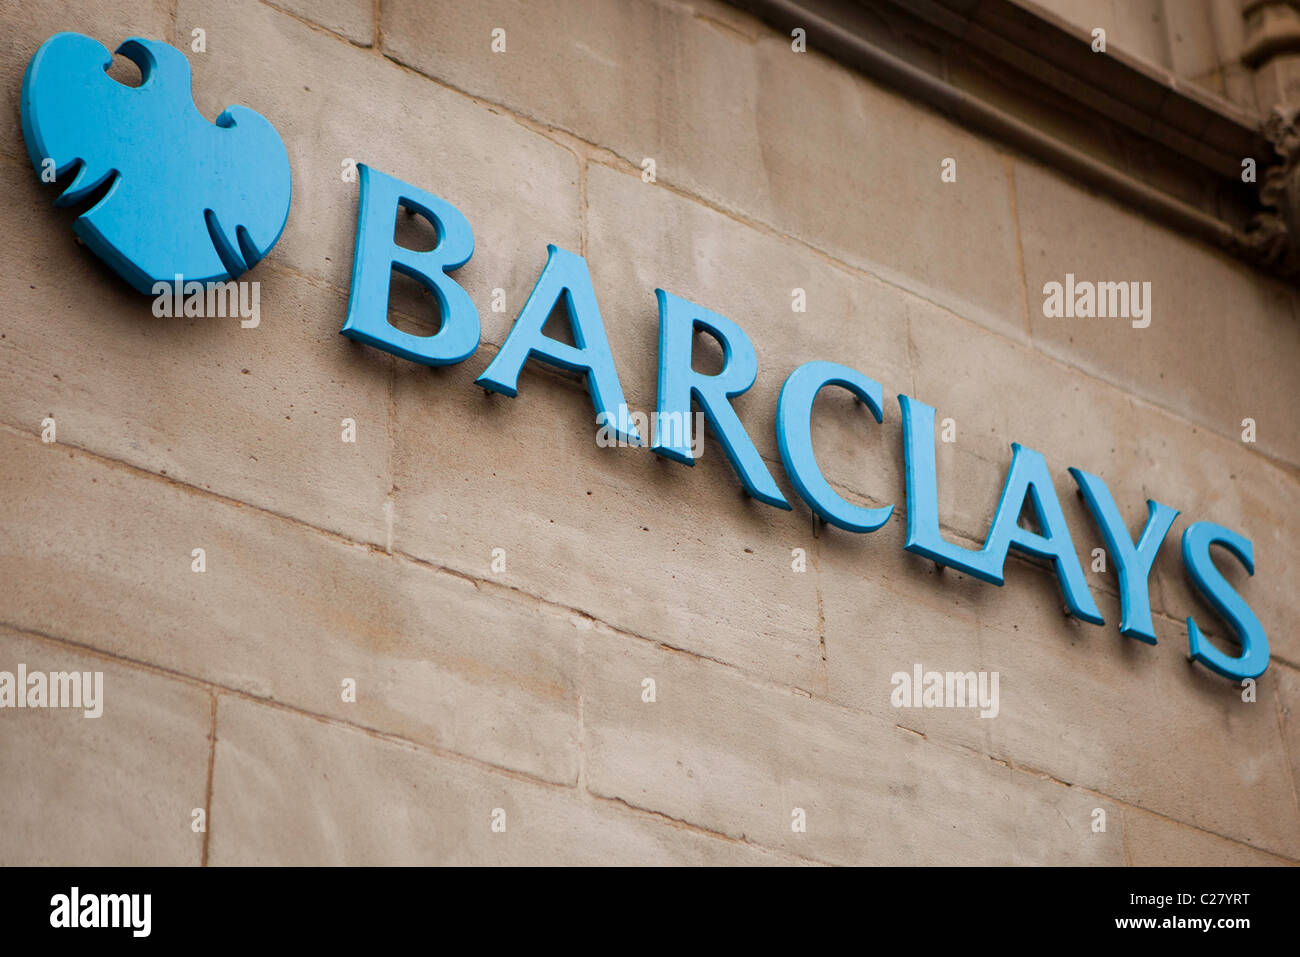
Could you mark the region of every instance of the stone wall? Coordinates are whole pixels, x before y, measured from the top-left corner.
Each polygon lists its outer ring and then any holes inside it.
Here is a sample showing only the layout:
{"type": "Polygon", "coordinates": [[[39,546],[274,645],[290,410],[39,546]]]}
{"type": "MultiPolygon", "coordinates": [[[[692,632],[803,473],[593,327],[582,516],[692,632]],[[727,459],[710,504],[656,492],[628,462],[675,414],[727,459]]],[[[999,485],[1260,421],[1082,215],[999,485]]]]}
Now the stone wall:
{"type": "MultiPolygon", "coordinates": [[[[0,669],[104,671],[105,713],[0,711],[0,863],[1274,863],[1300,860],[1300,615],[1297,611],[1300,348],[1297,291],[972,134],[721,3],[650,0],[427,2],[423,0],[148,0],[8,6],[0,17],[3,312],[0,316],[0,669]],[[231,102],[256,108],[281,131],[294,171],[294,203],[284,238],[261,266],[261,322],[164,318],[80,246],[25,156],[16,103],[25,62],[51,32],[78,29],[111,46],[133,34],[168,40],[188,50],[199,27],[207,49],[190,53],[197,106],[210,118],[231,102]],[[713,437],[693,470],[635,448],[599,449],[584,383],[530,363],[513,400],[474,387],[544,266],[548,242],[586,256],[629,405],[654,409],[658,348],[655,286],[730,317],[758,350],[759,380],[734,406],[795,509],[785,513],[748,499],[713,437]],[[1051,570],[1014,557],[999,589],[905,553],[900,391],[955,419],[956,441],[937,448],[944,534],[971,547],[984,540],[1015,440],[1046,456],[1085,570],[1101,540],[1066,470],[1074,465],[1104,477],[1132,529],[1152,497],[1182,510],[1151,575],[1158,645],[1121,637],[1115,570],[1087,574],[1106,626],[1066,618],[1051,570]],[[456,275],[480,306],[484,343],[464,364],[434,371],[342,339],[359,187],[340,172],[352,158],[452,201],[474,226],[476,254],[456,275]],[[887,526],[866,536],[817,525],[782,472],[775,439],[776,396],[788,372],[814,357],[846,363],[884,384],[884,424],[844,394],[818,399],[814,435],[823,472],[846,499],[897,506],[887,526]],[[1254,541],[1257,574],[1219,562],[1268,629],[1273,658],[1255,699],[1186,659],[1186,616],[1220,640],[1224,629],[1185,582],[1177,538],[1197,519],[1228,525],[1254,541]],[[1044,317],[1042,287],[1065,277],[1152,282],[1152,323],[1044,317]],[[925,669],[1000,672],[1000,715],[892,707],[890,676],[925,669]],[[943,159],[956,159],[957,182],[940,181],[943,159]]],[[[394,324],[429,329],[431,299],[397,285],[394,324]]]]}

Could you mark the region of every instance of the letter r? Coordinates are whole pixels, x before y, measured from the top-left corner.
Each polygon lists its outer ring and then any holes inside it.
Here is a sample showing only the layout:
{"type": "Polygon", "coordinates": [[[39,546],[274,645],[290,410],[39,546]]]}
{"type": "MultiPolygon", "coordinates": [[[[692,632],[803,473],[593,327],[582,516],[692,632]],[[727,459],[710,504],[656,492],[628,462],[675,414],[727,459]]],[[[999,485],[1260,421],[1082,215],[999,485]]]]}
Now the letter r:
{"type": "MultiPolygon", "coordinates": [[[[791,510],[729,401],[745,392],[756,382],[758,357],[747,335],[732,320],[657,288],[660,324],[660,348],[657,410],[661,422],[667,416],[677,415],[683,423],[690,423],[692,399],[699,403],[730,462],[751,497],[780,509],[791,510]],[[703,329],[720,343],[724,351],[723,369],[715,375],[701,374],[691,368],[695,329],[703,329]]],[[[687,465],[694,465],[695,457],[691,445],[692,437],[689,424],[668,442],[656,435],[651,451],[687,465]]]]}

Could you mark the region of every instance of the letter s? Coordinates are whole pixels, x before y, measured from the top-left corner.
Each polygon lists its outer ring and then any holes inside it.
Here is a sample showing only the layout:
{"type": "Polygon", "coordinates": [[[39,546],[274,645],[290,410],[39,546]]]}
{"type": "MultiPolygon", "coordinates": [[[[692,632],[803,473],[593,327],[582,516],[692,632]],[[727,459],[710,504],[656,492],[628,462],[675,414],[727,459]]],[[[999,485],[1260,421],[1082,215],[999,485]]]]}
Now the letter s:
{"type": "Polygon", "coordinates": [[[1250,540],[1227,528],[1208,522],[1197,522],[1186,528],[1182,538],[1182,556],[1185,569],[1194,586],[1233,629],[1243,650],[1239,657],[1230,657],[1206,640],[1191,617],[1187,618],[1189,656],[1218,674],[1231,679],[1257,678],[1265,671],[1269,660],[1269,649],[1266,634],[1256,615],[1222,575],[1212,561],[1209,550],[1212,544],[1220,544],[1235,555],[1250,575],[1254,574],[1253,548],[1250,540]]]}

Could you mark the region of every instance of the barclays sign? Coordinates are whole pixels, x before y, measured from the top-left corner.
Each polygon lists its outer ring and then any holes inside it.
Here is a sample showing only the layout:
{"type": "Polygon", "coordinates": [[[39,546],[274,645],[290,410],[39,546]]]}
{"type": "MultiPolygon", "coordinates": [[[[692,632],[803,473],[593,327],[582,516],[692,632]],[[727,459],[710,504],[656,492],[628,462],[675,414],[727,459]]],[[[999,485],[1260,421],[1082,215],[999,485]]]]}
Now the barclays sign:
{"type": "MultiPolygon", "coordinates": [[[[129,39],[119,50],[139,64],[145,83],[134,89],[118,84],[102,72],[111,58],[104,46],[78,34],[57,34],[37,51],[26,71],[21,102],[24,134],[34,166],[76,176],[57,203],[77,202],[109,183],[108,191],[74,226],[90,248],[136,288],[148,292],[157,283],[221,281],[248,270],[273,247],[287,219],[291,180],[284,147],[272,126],[252,110],[230,106],[213,126],[201,117],[189,99],[188,66],[176,49],[150,41],[129,39]],[[166,150],[149,158],[159,172],[141,175],[142,136],[162,117],[175,124],[166,150]],[[112,122],[87,122],[86,109],[112,122]]],[[[350,294],[342,335],[413,362],[434,366],[463,363],[480,343],[480,316],[468,292],[450,276],[474,255],[473,231],[467,218],[448,201],[363,164],[350,294]],[[437,300],[442,324],[432,336],[398,330],[387,318],[393,270],[419,282],[437,300]],[[432,222],[439,238],[432,249],[416,251],[394,242],[397,217],[404,208],[432,222]]],[[[933,407],[901,393],[896,399],[903,427],[907,550],[1000,587],[1010,549],[1050,562],[1070,614],[1098,626],[1105,623],[1089,590],[1046,462],[1039,452],[1013,442],[1011,460],[989,533],[980,549],[969,549],[945,540],[940,529],[933,407]],[[1039,531],[1022,529],[1017,518],[1028,504],[1039,531]]],[[[504,343],[475,382],[485,389],[514,397],[523,367],[533,361],[583,375],[599,425],[622,443],[648,446],[663,457],[692,466],[696,453],[690,429],[666,430],[644,439],[626,402],[585,258],[550,244],[546,263],[504,343]],[[543,334],[551,311],[562,306],[571,325],[573,345],[543,334]]],[[[775,508],[792,509],[731,403],[752,387],[759,374],[755,348],[737,322],[657,288],[659,328],[657,419],[690,423],[692,408],[700,410],[748,495],[775,508]],[[692,369],[695,331],[705,330],[723,346],[723,367],[714,375],[692,369]]],[[[829,524],[851,533],[869,534],[891,520],[893,505],[866,509],[840,496],[819,470],[810,433],[814,400],[824,388],[843,388],[867,406],[878,423],[887,414],[882,385],[862,372],[831,361],[814,359],[791,371],[778,395],[776,437],[782,467],[802,502],[829,524]]],[[[1256,679],[1269,665],[1268,639],[1258,617],[1213,564],[1211,545],[1225,548],[1253,576],[1253,545],[1237,531],[1197,520],[1181,536],[1181,558],[1190,581],[1237,638],[1240,653],[1230,654],[1206,640],[1193,617],[1187,618],[1188,655],[1227,679],[1256,679]]],[[[1122,634],[1153,645],[1156,641],[1149,596],[1150,570],[1179,511],[1149,499],[1147,521],[1134,541],[1105,482],[1080,468],[1069,469],[1118,571],[1122,634]]]]}

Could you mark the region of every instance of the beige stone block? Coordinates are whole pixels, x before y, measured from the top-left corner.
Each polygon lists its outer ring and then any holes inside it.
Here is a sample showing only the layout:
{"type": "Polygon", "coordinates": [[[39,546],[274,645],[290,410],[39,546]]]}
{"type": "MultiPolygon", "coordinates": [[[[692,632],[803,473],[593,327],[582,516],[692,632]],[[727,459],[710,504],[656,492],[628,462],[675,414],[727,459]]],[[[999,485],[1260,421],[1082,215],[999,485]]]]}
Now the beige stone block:
{"type": "MultiPolygon", "coordinates": [[[[1186,660],[1185,644],[1164,638],[1163,618],[1157,622],[1158,645],[1152,646],[1121,636],[1114,630],[1078,625],[1075,636],[1061,628],[1055,605],[1045,600],[1037,615],[1027,614],[1017,630],[990,626],[984,634],[986,667],[1002,673],[1002,711],[991,727],[993,753],[1161,814],[1277,854],[1295,856],[1300,847],[1300,821],[1272,699],[1277,692],[1269,681],[1259,682],[1257,703],[1243,703],[1239,687],[1186,660]]],[[[1006,588],[1024,596],[1034,596],[1026,569],[1009,569],[1006,588]]]]}
{"type": "Polygon", "coordinates": [[[1300,824],[1273,705],[1275,686],[1261,681],[1258,704],[1243,704],[1238,688],[1186,660],[1184,644],[1164,639],[1154,647],[1118,634],[1119,601],[1096,587],[1092,593],[1108,625],[1099,627],[1064,616],[1059,586],[1051,569],[1018,559],[1008,560],[1000,589],[901,552],[902,529],[891,524],[867,537],[824,532],[817,551],[825,627],[829,692],[834,700],[954,744],[959,744],[1279,854],[1293,854],[1300,839],[1300,824]],[[985,720],[969,709],[894,709],[890,701],[892,673],[911,670],[919,662],[926,670],[963,672],[977,670],[999,673],[999,712],[985,720]]]}
{"type": "Polygon", "coordinates": [[[655,160],[657,179],[766,224],[912,291],[949,306],[1009,335],[1024,337],[1024,300],[1019,277],[1008,180],[1002,159],[990,145],[820,55],[792,53],[789,38],[764,28],[756,36],[677,4],[602,1],[575,5],[555,0],[524,5],[499,0],[472,6],[395,0],[382,8],[384,53],[423,73],[610,150],[639,169],[646,158],[655,160]],[[958,161],[958,183],[940,182],[940,163],[950,156],[958,161]],[[507,53],[492,53],[489,38],[494,27],[507,30],[507,53]]]}
{"type": "Polygon", "coordinates": [[[1015,172],[1034,346],[1053,356],[1232,440],[1240,437],[1242,418],[1256,419],[1259,451],[1300,465],[1300,434],[1291,423],[1297,392],[1296,368],[1300,365],[1300,326],[1297,322],[1293,289],[1197,242],[1179,236],[1108,200],[1087,192],[1043,168],[1017,162],[1015,172]],[[1045,283],[1064,283],[1069,272],[1079,281],[1151,282],[1150,327],[1136,328],[1125,318],[1048,318],[1043,315],[1045,283]]]}
{"type": "Polygon", "coordinates": [[[1126,861],[1130,866],[1177,867],[1231,867],[1294,866],[1295,860],[1280,857],[1193,827],[1130,807],[1124,807],[1123,814],[1126,861]]]}
{"type": "Polygon", "coordinates": [[[15,674],[20,663],[32,672],[102,672],[102,715],[88,718],[80,708],[0,709],[0,810],[6,823],[0,830],[0,864],[8,866],[169,866],[200,864],[204,834],[192,831],[192,810],[206,807],[211,721],[211,695],[200,687],[95,655],[78,648],[0,627],[0,669],[15,674]]]}
{"type": "Polygon", "coordinates": [[[1151,63],[1168,69],[1172,67],[1174,60],[1171,50],[1170,25],[1166,17],[1165,4],[1160,0],[1112,0],[1114,13],[1114,28],[1108,32],[1108,44],[1113,43],[1121,49],[1151,63]]]}
{"type": "Polygon", "coordinates": [[[383,544],[386,533],[385,500],[388,493],[388,418],[391,359],[339,337],[346,307],[342,295],[266,264],[246,275],[259,285],[259,324],[245,329],[238,318],[158,318],[151,297],[135,292],[73,240],[69,218],[48,207],[38,184],[11,167],[0,167],[0,180],[11,200],[0,214],[0,249],[10,269],[9,307],[0,323],[0,422],[37,435],[46,417],[55,419],[58,441],[362,540],[383,544]],[[342,442],[342,420],[356,422],[356,442],[342,442]]]}
{"type": "MultiPolygon", "coordinates": [[[[885,527],[865,536],[823,527],[815,545],[827,659],[828,695],[835,702],[919,733],[930,734],[988,753],[990,719],[979,719],[977,711],[894,707],[892,677],[900,671],[912,676],[917,663],[926,671],[977,671],[982,668],[981,621],[1012,596],[950,569],[940,572],[933,563],[904,551],[905,530],[902,518],[893,518],[885,527]]],[[[1041,588],[1050,588],[1053,582],[1043,581],[1041,588]]]]}
{"type": "Polygon", "coordinates": [[[213,788],[212,864],[221,865],[700,865],[784,863],[786,859],[742,843],[706,835],[692,829],[588,799],[571,788],[547,787],[463,761],[448,759],[358,730],[230,696],[219,698],[219,729],[213,788]],[[504,832],[491,830],[496,811],[504,812],[504,832]]]}
{"type": "Polygon", "coordinates": [[[692,468],[663,459],[644,448],[600,448],[590,398],[584,387],[529,365],[521,376],[517,398],[485,394],[471,384],[491,356],[484,350],[463,365],[433,372],[408,365],[398,369],[395,430],[396,509],[393,541],[397,550],[517,589],[601,619],[614,627],[806,688],[816,686],[822,678],[814,575],[792,573],[792,548],[811,546],[811,520],[747,498],[724,455],[712,445],[692,468]],[[494,557],[505,562],[493,571],[494,557]]]}
{"type": "MultiPolygon", "coordinates": [[[[822,529],[816,552],[825,634],[829,695],[837,702],[895,722],[907,728],[1002,757],[1018,758],[1014,752],[993,751],[998,717],[980,718],[977,709],[896,708],[891,701],[892,676],[901,671],[911,676],[919,663],[924,671],[965,672],[997,669],[985,667],[991,650],[988,629],[1002,629],[1014,635],[1032,624],[1072,641],[1097,641],[1117,632],[1118,606],[1113,596],[1094,586],[1091,591],[1108,625],[1099,627],[1066,616],[1058,582],[1050,567],[1012,554],[1004,569],[1008,584],[998,587],[904,551],[905,521],[893,518],[885,527],[868,535],[855,535],[835,529],[822,529]]],[[[973,548],[975,543],[949,533],[945,537],[962,547],[973,548]]],[[[1003,673],[999,680],[1003,692],[1009,677],[1003,673]]]]}
{"type": "Polygon", "coordinates": [[[1022,773],[968,750],[947,746],[887,722],[762,683],[712,663],[646,646],[591,638],[584,656],[584,727],[589,787],[593,792],[728,835],[830,863],[877,864],[1120,863],[1120,830],[1095,835],[1090,831],[1091,808],[1108,802],[1036,776],[1022,773]],[[656,680],[656,702],[643,703],[640,690],[645,676],[656,680]],[[794,809],[806,812],[807,831],[792,831],[794,809]]]}
{"type": "Polygon", "coordinates": [[[930,604],[917,593],[930,588],[932,572],[917,567],[918,586],[901,593],[886,586],[878,565],[865,560],[850,568],[824,562],[823,586],[829,697],[835,701],[917,733],[935,736],[938,740],[965,745],[984,754],[992,753],[990,733],[996,717],[982,717],[974,699],[966,708],[925,708],[917,697],[904,707],[893,706],[894,676],[902,672],[912,682],[917,664],[926,672],[979,673],[983,668],[982,627],[976,622],[930,604]]]}
{"type": "Polygon", "coordinates": [[[639,167],[643,158],[654,157],[667,178],[668,145],[683,146],[696,136],[705,138],[699,147],[720,147],[718,164],[748,180],[744,148],[751,144],[754,106],[752,40],[721,24],[693,18],[688,8],[672,3],[603,0],[577,5],[557,0],[527,3],[496,0],[468,5],[396,0],[381,9],[384,54],[435,79],[612,150],[639,167]],[[693,106],[698,83],[712,79],[728,84],[711,84],[709,101],[693,106]],[[493,30],[505,31],[506,52],[492,50],[493,30]],[[726,120],[711,129],[700,123],[704,119],[726,120]]]}
{"type": "Polygon", "coordinates": [[[0,619],[42,633],[59,635],[129,658],[550,780],[576,780],[577,702],[573,679],[579,621],[561,609],[340,539],[249,508],[220,502],[157,478],[11,433],[0,433],[5,469],[0,478],[6,533],[0,541],[0,619]],[[205,548],[206,571],[192,572],[191,549],[205,548]],[[356,680],[356,702],[343,701],[344,678],[356,680]]]}
{"type": "MultiPolygon", "coordinates": [[[[580,245],[577,159],[571,152],[503,115],[374,54],[321,32],[255,0],[181,0],[177,15],[180,22],[209,22],[208,55],[193,58],[196,101],[205,115],[215,116],[228,102],[242,102],[274,122],[287,148],[294,177],[293,206],[284,235],[271,256],[276,261],[344,290],[350,285],[359,185],[343,181],[344,160],[361,162],[451,202],[468,218],[475,236],[475,255],[454,277],[469,290],[480,310],[486,342],[498,342],[541,270],[548,241],[577,251],[580,245]],[[509,314],[492,313],[489,306],[494,288],[505,289],[509,314]]],[[[434,230],[417,217],[407,241],[432,246],[434,230]]],[[[423,298],[430,324],[436,314],[431,298],[423,298]]]]}
{"type": "Polygon", "coordinates": [[[1272,683],[1276,690],[1274,698],[1277,707],[1279,725],[1286,750],[1293,783],[1300,795],[1300,671],[1291,666],[1276,663],[1272,666],[1271,675],[1272,683]]]}
{"type": "MultiPolygon", "coordinates": [[[[1167,8],[1160,0],[1112,0],[1033,0],[1033,5],[1043,8],[1062,20],[1076,31],[1089,36],[1096,27],[1106,30],[1107,51],[1113,46],[1127,54],[1138,57],[1153,65],[1169,68],[1172,61],[1165,16],[1167,8]]],[[[1183,7],[1193,7],[1187,0],[1183,0],[1183,7]]],[[[1180,21],[1184,18],[1175,11],[1180,21]]]]}
{"type": "MultiPolygon", "coordinates": [[[[1163,11],[1166,26],[1165,34],[1170,56],[1170,68],[1179,77],[1188,79],[1223,96],[1220,56],[1217,47],[1223,44],[1216,37],[1218,24],[1228,17],[1216,16],[1215,6],[1220,8],[1221,13],[1228,13],[1233,5],[1220,3],[1215,0],[1198,0],[1193,3],[1163,5],[1163,11]]],[[[1226,56],[1234,62],[1237,56],[1226,56]]]]}
{"type": "Polygon", "coordinates": [[[1130,466],[1142,447],[1134,422],[1134,403],[1123,392],[1029,348],[993,335],[963,319],[923,303],[913,307],[908,331],[914,348],[915,397],[937,409],[937,421],[948,415],[955,419],[957,443],[990,462],[1010,457],[1010,445],[1015,440],[1042,453],[1051,465],[1077,465],[1100,476],[1130,466]]]}
{"type": "Polygon", "coordinates": [[[342,36],[363,47],[370,47],[374,41],[376,4],[370,0],[300,0],[269,0],[270,4],[290,14],[312,22],[342,36]]]}

